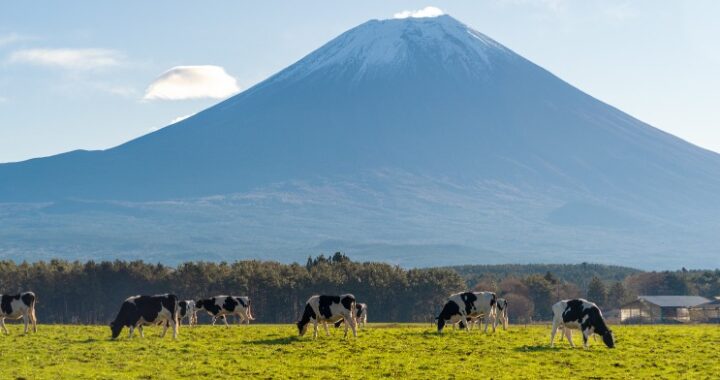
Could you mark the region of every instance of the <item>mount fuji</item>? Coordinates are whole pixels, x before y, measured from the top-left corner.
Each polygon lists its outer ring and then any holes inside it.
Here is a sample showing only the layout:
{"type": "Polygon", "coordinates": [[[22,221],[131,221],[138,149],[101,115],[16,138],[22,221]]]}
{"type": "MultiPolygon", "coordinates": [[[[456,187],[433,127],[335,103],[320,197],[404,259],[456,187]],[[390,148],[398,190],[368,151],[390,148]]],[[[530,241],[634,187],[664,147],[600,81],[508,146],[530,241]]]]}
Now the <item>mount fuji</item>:
{"type": "Polygon", "coordinates": [[[720,267],[720,156],[660,131],[596,99],[448,15],[439,17],[373,20],[349,30],[287,68],[251,88],[181,122],[105,151],[77,151],[0,166],[0,257],[32,260],[59,257],[74,259],[135,258],[172,263],[185,260],[224,260],[258,258],[293,261],[321,252],[344,251],[356,259],[389,261],[408,266],[520,262],[599,262],[650,268],[720,267]]]}

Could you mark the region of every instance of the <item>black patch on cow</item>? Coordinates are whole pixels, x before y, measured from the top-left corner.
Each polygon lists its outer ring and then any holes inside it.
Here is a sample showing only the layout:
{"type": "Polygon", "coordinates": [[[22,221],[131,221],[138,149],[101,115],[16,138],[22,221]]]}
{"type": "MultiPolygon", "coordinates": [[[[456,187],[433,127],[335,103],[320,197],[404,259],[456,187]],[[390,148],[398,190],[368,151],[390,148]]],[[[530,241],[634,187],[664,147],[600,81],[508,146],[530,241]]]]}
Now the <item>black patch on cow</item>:
{"type": "Polygon", "coordinates": [[[222,306],[223,309],[230,312],[234,312],[236,308],[239,304],[237,300],[236,300],[231,296],[227,296],[222,306]]]}
{"type": "Polygon", "coordinates": [[[311,319],[313,319],[317,320],[317,317],[315,313],[309,303],[306,303],[305,309],[303,314],[301,318],[297,323],[298,328],[300,333],[302,333],[302,331],[303,327],[309,323],[311,319]]]}
{"type": "Polygon", "coordinates": [[[180,311],[180,315],[181,317],[185,317],[187,314],[188,306],[188,302],[186,301],[180,301],[179,304],[180,311]]]}
{"type": "Polygon", "coordinates": [[[345,308],[347,310],[351,312],[353,308],[353,304],[357,302],[354,296],[350,295],[347,295],[342,298],[341,303],[345,308]]]}
{"type": "Polygon", "coordinates": [[[330,308],[333,303],[337,304],[340,303],[340,296],[336,296],[320,295],[319,298],[319,311],[320,315],[327,319],[331,318],[332,316],[331,308],[330,308]]]}
{"type": "Polygon", "coordinates": [[[334,327],[337,328],[338,328],[343,324],[344,320],[345,319],[341,319],[339,320],[334,323],[334,327]]]}
{"type": "Polygon", "coordinates": [[[454,315],[460,315],[460,308],[458,304],[451,300],[446,303],[437,319],[438,323],[438,332],[442,332],[443,329],[447,321],[451,319],[454,315]]]}
{"type": "Polygon", "coordinates": [[[203,299],[196,301],[196,305],[199,309],[203,309],[205,310],[214,316],[215,316],[220,313],[221,309],[221,307],[220,306],[216,304],[216,299],[214,297],[207,299],[203,299]]]}
{"type": "Polygon", "coordinates": [[[248,308],[249,304],[249,299],[247,305],[241,296],[236,299],[240,304],[240,305],[244,307],[244,308],[248,308]]]}
{"type": "Polygon", "coordinates": [[[17,300],[21,299],[19,294],[17,295],[3,295],[1,296],[0,305],[0,309],[4,315],[11,315],[13,312],[12,306],[11,304],[13,300],[17,300]]]}
{"type": "MultiPolygon", "coordinates": [[[[475,301],[477,300],[477,296],[473,293],[471,292],[461,293],[461,299],[464,303],[465,310],[465,314],[471,314],[471,312],[474,306],[475,301]]],[[[492,302],[491,300],[491,304],[492,306],[492,302]]]]}
{"type": "Polygon", "coordinates": [[[491,307],[497,303],[497,298],[495,293],[491,293],[492,298],[491,299],[490,305],[491,307]]]}
{"type": "Polygon", "coordinates": [[[21,298],[23,302],[27,307],[31,307],[35,302],[35,297],[34,293],[30,292],[26,292],[21,295],[21,298]]]}
{"type": "MultiPolygon", "coordinates": [[[[584,331],[592,327],[594,333],[602,336],[604,342],[608,347],[613,348],[614,346],[614,339],[612,333],[607,326],[603,318],[599,309],[595,306],[591,306],[587,308],[583,308],[584,301],[577,299],[567,301],[567,305],[565,310],[562,315],[563,321],[564,323],[573,322],[580,324],[581,330],[584,331]],[[587,319],[583,322],[583,321],[587,315],[587,319]]],[[[586,336],[583,334],[584,343],[587,339],[586,336]]]]}

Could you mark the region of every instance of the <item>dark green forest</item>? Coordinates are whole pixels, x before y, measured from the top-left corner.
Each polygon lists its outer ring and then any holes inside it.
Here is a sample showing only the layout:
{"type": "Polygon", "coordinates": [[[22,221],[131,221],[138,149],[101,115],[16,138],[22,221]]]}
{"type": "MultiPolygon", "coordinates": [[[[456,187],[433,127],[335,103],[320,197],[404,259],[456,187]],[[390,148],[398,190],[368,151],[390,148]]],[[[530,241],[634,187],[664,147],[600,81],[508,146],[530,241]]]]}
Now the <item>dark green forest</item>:
{"type": "Polygon", "coordinates": [[[333,255],[309,258],[305,264],[285,264],[271,261],[205,262],[188,262],[175,267],[138,261],[72,262],[58,260],[16,263],[12,261],[0,261],[0,294],[12,294],[27,290],[33,290],[38,297],[37,314],[41,323],[106,323],[113,319],[123,300],[132,295],[174,293],[182,299],[194,299],[221,294],[246,295],[252,299],[254,316],[262,323],[289,323],[297,319],[307,298],[314,294],[354,293],[359,302],[368,303],[370,322],[430,322],[439,311],[449,294],[469,289],[494,291],[509,300],[511,321],[520,322],[547,320],[551,317],[550,306],[560,298],[585,297],[607,309],[613,309],[641,294],[696,294],[710,297],[720,295],[720,271],[644,272],[629,268],[593,264],[561,265],[514,265],[468,266],[452,268],[405,269],[385,263],[367,262],[354,262],[340,252],[333,255]]]}

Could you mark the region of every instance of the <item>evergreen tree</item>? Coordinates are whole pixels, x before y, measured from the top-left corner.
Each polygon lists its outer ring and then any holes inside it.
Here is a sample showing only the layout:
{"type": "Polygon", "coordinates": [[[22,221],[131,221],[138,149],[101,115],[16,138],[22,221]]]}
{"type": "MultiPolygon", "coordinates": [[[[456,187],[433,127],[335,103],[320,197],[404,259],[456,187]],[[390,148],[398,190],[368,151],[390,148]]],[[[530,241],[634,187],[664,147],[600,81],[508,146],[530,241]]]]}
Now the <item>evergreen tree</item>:
{"type": "Polygon", "coordinates": [[[587,295],[587,299],[592,302],[596,303],[598,306],[602,307],[606,304],[607,300],[607,291],[604,283],[599,278],[595,276],[593,277],[588,285],[587,295]]]}

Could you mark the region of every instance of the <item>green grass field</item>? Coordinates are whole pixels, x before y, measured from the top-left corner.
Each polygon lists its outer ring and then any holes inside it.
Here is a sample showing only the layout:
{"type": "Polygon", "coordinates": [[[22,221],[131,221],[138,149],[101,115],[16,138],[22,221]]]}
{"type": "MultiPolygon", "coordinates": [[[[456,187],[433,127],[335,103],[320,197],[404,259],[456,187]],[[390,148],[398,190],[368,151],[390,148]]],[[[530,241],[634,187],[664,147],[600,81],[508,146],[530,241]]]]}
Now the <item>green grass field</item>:
{"type": "MultiPolygon", "coordinates": [[[[709,325],[677,326],[614,326],[617,349],[606,349],[600,340],[591,343],[590,350],[571,349],[566,341],[558,342],[554,349],[548,346],[550,328],[546,326],[521,327],[513,326],[508,330],[486,335],[476,330],[469,333],[450,329],[440,336],[428,324],[398,325],[374,324],[360,332],[357,339],[344,340],[341,329],[331,329],[331,337],[325,337],[323,331],[316,341],[309,337],[298,338],[295,325],[267,325],[233,326],[229,329],[220,326],[182,327],[178,341],[173,341],[170,332],[165,339],[159,339],[160,328],[147,328],[145,338],[128,339],[126,329],[118,341],[111,341],[109,327],[41,325],[37,334],[22,335],[22,325],[9,325],[11,336],[0,335],[0,379],[126,379],[263,378],[270,379],[293,378],[341,378],[351,379],[388,377],[409,379],[594,378],[717,379],[720,375],[720,327],[709,325]]],[[[575,344],[582,343],[580,334],[575,332],[575,344]]]]}

